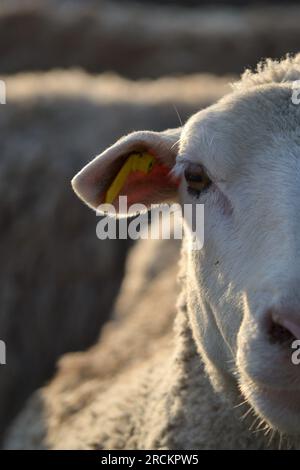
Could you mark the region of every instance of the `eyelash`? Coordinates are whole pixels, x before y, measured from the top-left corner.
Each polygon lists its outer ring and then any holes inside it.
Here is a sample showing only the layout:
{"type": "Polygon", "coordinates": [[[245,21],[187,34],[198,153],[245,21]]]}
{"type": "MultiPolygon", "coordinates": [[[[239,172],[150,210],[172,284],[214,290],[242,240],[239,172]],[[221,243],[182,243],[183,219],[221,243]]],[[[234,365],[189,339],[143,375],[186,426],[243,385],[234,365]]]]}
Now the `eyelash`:
{"type": "Polygon", "coordinates": [[[184,175],[187,185],[187,190],[190,195],[198,198],[203,192],[208,190],[212,183],[211,179],[208,176],[204,169],[199,165],[193,165],[191,164],[186,167],[184,171],[184,175]]]}

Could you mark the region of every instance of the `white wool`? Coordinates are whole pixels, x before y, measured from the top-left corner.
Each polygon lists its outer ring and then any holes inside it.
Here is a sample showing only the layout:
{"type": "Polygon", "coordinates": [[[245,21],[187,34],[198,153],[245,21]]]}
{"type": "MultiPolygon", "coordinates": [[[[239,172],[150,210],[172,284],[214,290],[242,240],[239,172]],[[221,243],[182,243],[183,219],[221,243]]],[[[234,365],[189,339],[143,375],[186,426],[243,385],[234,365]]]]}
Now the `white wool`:
{"type": "Polygon", "coordinates": [[[260,62],[254,71],[250,69],[246,69],[242,75],[240,80],[232,84],[233,90],[244,90],[246,91],[253,87],[266,84],[277,83],[283,83],[292,82],[300,78],[300,52],[294,56],[288,54],[284,59],[280,60],[267,59],[260,62]]]}

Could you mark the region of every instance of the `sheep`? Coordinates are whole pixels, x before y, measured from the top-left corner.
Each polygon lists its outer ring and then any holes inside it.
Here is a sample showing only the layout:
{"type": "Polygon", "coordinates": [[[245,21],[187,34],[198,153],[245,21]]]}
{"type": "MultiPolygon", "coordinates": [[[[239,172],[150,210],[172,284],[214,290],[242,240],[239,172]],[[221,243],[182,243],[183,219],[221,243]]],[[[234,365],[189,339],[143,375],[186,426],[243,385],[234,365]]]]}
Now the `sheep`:
{"type": "MultiPolygon", "coordinates": [[[[54,393],[60,394],[62,389],[66,386],[71,394],[62,405],[66,427],[74,412],[78,398],[84,402],[94,399],[94,387],[103,387],[95,378],[102,377],[104,388],[108,390],[119,375],[135,369],[145,361],[149,361],[155,352],[171,340],[172,325],[176,311],[175,306],[177,294],[177,267],[180,249],[179,243],[172,240],[165,241],[157,240],[141,240],[132,249],[127,259],[125,275],[121,291],[113,312],[111,320],[105,324],[101,332],[101,340],[94,346],[85,352],[65,354],[59,361],[57,378],[51,383],[56,387],[54,393]]],[[[28,419],[35,427],[38,435],[44,432],[44,426],[30,406],[28,419]]],[[[20,434],[21,442],[17,436],[15,443],[16,447],[23,448],[35,447],[37,443],[23,443],[22,430],[20,434]]],[[[70,447],[63,438],[62,447],[70,447]]],[[[37,447],[44,448],[43,444],[37,447]]],[[[127,379],[125,376],[125,387],[127,379]]],[[[35,398],[36,405],[39,406],[35,398]]]]}
{"type": "Polygon", "coordinates": [[[98,240],[95,235],[96,215],[87,211],[73,193],[68,181],[85,162],[86,152],[93,153],[109,144],[120,133],[128,132],[132,127],[154,126],[157,130],[162,129],[171,121],[175,126],[178,121],[173,102],[183,117],[195,111],[196,107],[207,105],[225,93],[227,86],[223,78],[191,77],[134,83],[111,74],[94,76],[74,70],[32,74],[28,73],[4,78],[7,88],[7,104],[0,107],[0,153],[1,157],[0,174],[0,284],[0,339],[6,343],[6,365],[0,364],[0,438],[13,417],[24,405],[26,399],[53,375],[57,359],[66,352],[84,350],[97,340],[102,324],[108,319],[123,277],[126,255],[133,242],[129,240],[98,240]],[[183,91],[180,99],[176,96],[179,83],[183,91]]]}
{"type": "MultiPolygon", "coordinates": [[[[160,172],[160,179],[156,179],[154,170],[143,176],[143,202],[163,202],[172,195],[183,204],[205,204],[205,243],[201,250],[194,249],[191,231],[186,227],[182,248],[179,283],[181,290],[178,302],[174,329],[152,343],[150,334],[148,347],[145,337],[152,323],[163,321],[163,311],[159,307],[164,298],[157,284],[151,298],[152,306],[148,323],[133,331],[130,339],[134,344],[142,334],[144,343],[133,359],[108,376],[96,367],[92,373],[61,371],[49,386],[35,394],[8,434],[5,448],[138,449],[255,449],[286,447],[299,448],[299,384],[298,371],[291,359],[291,343],[299,337],[298,290],[297,262],[299,251],[297,238],[299,185],[299,126],[300,108],[294,101],[294,81],[300,79],[300,54],[278,62],[269,60],[258,66],[256,72],[246,71],[230,93],[215,104],[195,114],[180,128],[162,132],[138,131],[123,138],[88,164],[73,179],[73,189],[92,208],[100,208],[110,183],[130,152],[150,152],[155,159],[156,170],[160,172]],[[172,173],[161,172],[161,165],[166,166],[172,173]]],[[[119,322],[104,341],[116,342],[119,350],[126,349],[126,343],[118,342],[118,329],[127,326],[119,322]]],[[[138,183],[142,181],[137,178],[122,189],[132,200],[139,195],[138,183]]],[[[117,198],[113,207],[118,208],[117,198]]]]}
{"type": "MultiPolygon", "coordinates": [[[[105,104],[100,105],[96,96],[74,90],[72,95],[67,82],[80,77],[81,86],[88,82],[88,76],[79,74],[53,72],[49,74],[24,74],[13,77],[4,77],[7,88],[7,104],[0,107],[1,156],[0,175],[0,256],[1,260],[0,277],[0,339],[6,343],[6,364],[0,366],[0,438],[13,417],[20,410],[31,393],[49,379],[54,372],[57,359],[67,351],[85,349],[96,341],[101,327],[108,317],[119,289],[124,271],[126,255],[131,243],[125,240],[107,240],[100,244],[93,232],[95,216],[86,212],[67,185],[72,175],[84,162],[86,146],[90,146],[90,152],[99,147],[98,137],[92,138],[90,134],[92,126],[107,113],[105,104]],[[82,118],[85,122],[79,136],[78,127],[82,118]],[[102,287],[103,276],[110,281],[108,286],[102,287]],[[50,85],[56,83],[55,91],[50,85]]],[[[110,129],[107,123],[106,130],[108,139],[112,138],[115,126],[110,129]]]]}

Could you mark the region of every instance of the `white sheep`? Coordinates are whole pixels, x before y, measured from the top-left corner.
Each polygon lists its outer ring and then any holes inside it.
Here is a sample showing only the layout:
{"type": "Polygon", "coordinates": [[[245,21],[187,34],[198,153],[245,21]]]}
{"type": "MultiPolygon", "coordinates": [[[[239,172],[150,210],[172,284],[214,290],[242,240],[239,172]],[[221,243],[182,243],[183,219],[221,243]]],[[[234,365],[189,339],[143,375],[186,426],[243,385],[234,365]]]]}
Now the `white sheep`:
{"type": "MultiPolygon", "coordinates": [[[[156,169],[124,188],[131,201],[161,202],[179,195],[181,203],[205,204],[205,243],[201,250],[191,250],[188,230],[183,245],[180,283],[181,291],[173,341],[166,337],[154,344],[151,353],[137,357],[108,379],[96,371],[85,380],[83,374],[65,378],[61,375],[49,386],[36,395],[15,424],[6,443],[8,448],[78,448],[141,449],[262,448],[284,446],[299,447],[298,435],[300,430],[299,369],[293,364],[291,344],[295,338],[300,338],[300,317],[298,259],[300,253],[298,208],[300,197],[300,140],[299,135],[300,107],[294,103],[293,81],[300,79],[300,55],[279,62],[268,61],[259,66],[256,73],[246,72],[230,93],[216,104],[196,114],[180,129],[163,132],[136,132],[122,139],[86,166],[73,180],[73,188],[83,200],[95,208],[102,202],[108,187],[127,155],[134,151],[147,151],[156,157],[156,169]],[[178,190],[173,178],[160,169],[162,165],[174,170],[181,182],[178,190]],[[137,199],[141,193],[139,184],[143,185],[142,199],[137,199]]],[[[158,289],[149,324],[159,321],[161,300],[158,289]]],[[[142,328],[140,333],[145,339],[147,330],[142,328]]],[[[110,342],[114,342],[114,332],[112,328],[110,342]]],[[[140,332],[133,330],[132,340],[140,332]]]]}

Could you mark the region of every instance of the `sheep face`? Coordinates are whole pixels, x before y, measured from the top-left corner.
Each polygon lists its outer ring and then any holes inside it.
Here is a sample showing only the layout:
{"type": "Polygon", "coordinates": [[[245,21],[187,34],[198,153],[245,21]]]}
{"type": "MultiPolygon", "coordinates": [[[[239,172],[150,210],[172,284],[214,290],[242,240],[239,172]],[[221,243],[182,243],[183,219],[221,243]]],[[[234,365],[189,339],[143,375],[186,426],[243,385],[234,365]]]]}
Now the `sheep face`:
{"type": "Polygon", "coordinates": [[[297,235],[300,230],[299,204],[300,198],[300,145],[299,128],[300,108],[292,103],[292,87],[289,83],[262,85],[246,91],[235,91],[213,106],[196,114],[180,129],[160,133],[152,132],[136,132],[122,139],[86,166],[73,180],[73,186],[80,198],[96,209],[104,200],[107,189],[131,152],[148,152],[155,158],[157,171],[144,175],[137,173],[122,189],[122,194],[128,196],[131,202],[153,203],[179,197],[182,204],[205,204],[205,240],[202,250],[190,250],[188,230],[184,244],[186,267],[186,292],[188,312],[195,340],[203,358],[210,378],[216,389],[243,395],[257,414],[271,426],[287,433],[298,433],[300,418],[300,369],[292,361],[291,343],[300,336],[300,297],[298,265],[300,242],[297,235]],[[168,174],[172,168],[179,179],[181,185],[168,174]]]}
{"type": "Polygon", "coordinates": [[[300,137],[299,130],[300,108],[292,103],[292,84],[274,84],[261,86],[245,92],[234,93],[222,100],[216,105],[193,116],[183,128],[177,159],[177,170],[188,177],[184,178],[180,189],[182,201],[205,204],[205,241],[202,250],[190,251],[186,242],[187,276],[186,284],[188,308],[194,335],[205,362],[208,373],[215,387],[226,391],[239,389],[252,408],[271,427],[289,434],[300,433],[300,368],[295,361],[295,340],[300,339],[300,273],[299,269],[300,241],[298,235],[300,228],[299,206],[300,196],[300,137]],[[194,191],[195,184],[189,180],[189,169],[197,175],[197,166],[209,176],[211,183],[201,192],[194,191]]]}

